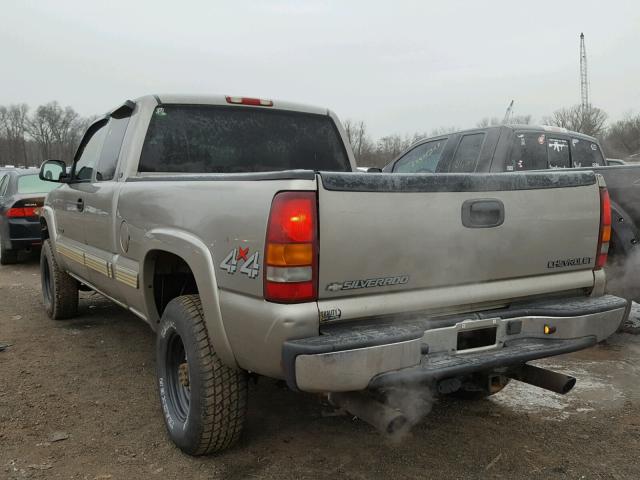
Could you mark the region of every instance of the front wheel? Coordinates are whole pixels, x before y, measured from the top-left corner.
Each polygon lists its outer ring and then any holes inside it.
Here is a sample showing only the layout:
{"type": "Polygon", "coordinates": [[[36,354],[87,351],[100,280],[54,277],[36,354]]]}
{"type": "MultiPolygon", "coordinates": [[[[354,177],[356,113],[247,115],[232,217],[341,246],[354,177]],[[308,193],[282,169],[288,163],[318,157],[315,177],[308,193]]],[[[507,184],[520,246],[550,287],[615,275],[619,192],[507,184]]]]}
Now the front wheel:
{"type": "Polygon", "coordinates": [[[72,277],[60,268],[55,258],[51,243],[49,239],[43,242],[41,253],[40,261],[41,275],[41,283],[43,298],[43,302],[48,316],[52,319],[57,320],[71,318],[77,314],[78,304],[78,282],[72,277]]]}
{"type": "Polygon", "coordinates": [[[221,451],[230,447],[239,439],[245,420],[247,401],[247,376],[245,372],[230,368],[223,364],[215,352],[209,338],[205,324],[199,295],[187,295],[178,297],[169,302],[162,315],[157,338],[157,375],[160,400],[169,437],[185,453],[196,456],[221,451]]]}

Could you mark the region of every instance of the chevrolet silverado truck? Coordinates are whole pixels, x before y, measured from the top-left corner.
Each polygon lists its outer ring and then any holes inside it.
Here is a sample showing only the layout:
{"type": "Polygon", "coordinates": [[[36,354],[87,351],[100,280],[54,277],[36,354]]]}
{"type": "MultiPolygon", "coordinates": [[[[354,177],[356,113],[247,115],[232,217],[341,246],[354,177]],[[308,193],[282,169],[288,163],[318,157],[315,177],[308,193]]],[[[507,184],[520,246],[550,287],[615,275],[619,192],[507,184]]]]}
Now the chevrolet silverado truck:
{"type": "Polygon", "coordinates": [[[462,173],[466,172],[485,173],[516,172],[549,169],[593,170],[604,178],[611,199],[612,227],[607,274],[609,282],[608,291],[626,298],[640,301],[640,284],[637,273],[640,269],[640,258],[638,248],[640,237],[640,166],[604,157],[601,146],[596,138],[555,126],[511,125],[466,130],[420,140],[383,168],[384,172],[413,173],[462,173]]]}
{"type": "Polygon", "coordinates": [[[331,402],[389,433],[406,427],[410,415],[393,399],[406,390],[475,396],[495,394],[512,378],[564,394],[571,389],[576,379],[530,365],[528,361],[588,348],[615,332],[629,306],[626,300],[603,293],[610,218],[607,192],[601,177],[590,171],[556,171],[496,174],[405,175],[356,172],[355,161],[338,118],[326,109],[248,97],[159,95],[126,102],[88,127],[68,175],[62,162],[53,159],[42,164],[40,178],[61,184],[47,196],[41,218],[42,238],[41,275],[44,306],[51,319],[69,318],[77,314],[79,288],[95,290],[144,320],[156,333],[157,384],[168,436],[181,450],[196,456],[231,447],[242,431],[247,403],[247,381],[251,374],[283,380],[295,391],[327,394],[331,402]]]}

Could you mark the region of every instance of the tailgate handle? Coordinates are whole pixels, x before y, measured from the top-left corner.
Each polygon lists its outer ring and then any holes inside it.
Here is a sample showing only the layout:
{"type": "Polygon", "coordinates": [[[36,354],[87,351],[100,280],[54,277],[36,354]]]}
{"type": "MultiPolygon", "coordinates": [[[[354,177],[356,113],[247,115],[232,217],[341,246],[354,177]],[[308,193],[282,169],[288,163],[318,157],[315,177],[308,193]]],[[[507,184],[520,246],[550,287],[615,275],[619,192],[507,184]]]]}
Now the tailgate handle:
{"type": "Polygon", "coordinates": [[[503,202],[498,199],[474,199],[465,201],[462,206],[462,222],[465,227],[470,228],[489,228],[499,226],[503,224],[505,214],[503,202]]]}

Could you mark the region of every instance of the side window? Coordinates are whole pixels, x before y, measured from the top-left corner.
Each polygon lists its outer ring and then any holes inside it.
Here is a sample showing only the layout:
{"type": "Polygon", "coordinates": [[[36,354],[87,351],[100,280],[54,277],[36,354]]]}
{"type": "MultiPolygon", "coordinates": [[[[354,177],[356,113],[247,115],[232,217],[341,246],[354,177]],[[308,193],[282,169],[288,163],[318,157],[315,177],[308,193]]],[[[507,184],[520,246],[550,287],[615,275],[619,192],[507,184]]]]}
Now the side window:
{"type": "Polygon", "coordinates": [[[425,143],[417,146],[408,152],[400,159],[395,164],[393,171],[399,173],[435,173],[443,151],[447,138],[441,139],[425,143]]]}
{"type": "Polygon", "coordinates": [[[477,133],[463,136],[456,150],[450,170],[450,172],[462,172],[469,173],[475,171],[485,137],[485,133],[477,133]]]}
{"type": "Polygon", "coordinates": [[[129,121],[129,117],[123,118],[111,118],[106,129],[106,133],[103,144],[102,152],[99,159],[96,174],[96,181],[108,181],[114,178],[120,152],[123,140],[129,121]]]}
{"type": "Polygon", "coordinates": [[[586,140],[575,138],[571,138],[571,154],[573,167],[579,168],[580,167],[595,167],[604,165],[604,161],[602,153],[597,143],[586,140]]]}
{"type": "Polygon", "coordinates": [[[73,172],[73,179],[81,181],[90,181],[93,176],[93,172],[96,166],[103,144],[106,131],[106,119],[104,121],[93,125],[85,136],[77,152],[73,172]]]}
{"type": "Polygon", "coordinates": [[[570,159],[569,144],[568,140],[549,138],[547,143],[548,149],[548,164],[550,169],[566,168],[570,168],[570,159]]]}
{"type": "Polygon", "coordinates": [[[546,137],[544,133],[536,132],[516,132],[513,139],[509,159],[505,165],[505,171],[539,170],[548,168],[547,157],[546,137]]]}

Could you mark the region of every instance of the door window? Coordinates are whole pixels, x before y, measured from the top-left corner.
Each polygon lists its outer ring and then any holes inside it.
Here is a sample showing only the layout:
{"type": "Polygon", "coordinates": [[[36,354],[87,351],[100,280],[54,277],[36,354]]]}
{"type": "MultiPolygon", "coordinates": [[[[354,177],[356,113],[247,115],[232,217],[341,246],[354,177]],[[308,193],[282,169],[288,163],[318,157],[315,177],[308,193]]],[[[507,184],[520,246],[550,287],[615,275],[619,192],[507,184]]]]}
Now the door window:
{"type": "Polygon", "coordinates": [[[548,164],[550,169],[566,168],[570,168],[570,159],[569,144],[568,140],[563,139],[549,138],[547,142],[548,158],[548,164]]]}
{"type": "Polygon", "coordinates": [[[120,152],[125,133],[129,122],[129,117],[123,118],[111,118],[107,127],[102,150],[98,164],[96,174],[96,181],[108,181],[114,178],[120,152]]]}
{"type": "Polygon", "coordinates": [[[76,155],[74,167],[73,179],[77,181],[91,181],[93,177],[93,173],[100,155],[105,137],[107,120],[105,120],[92,126],[85,135],[76,155]]]}
{"type": "Polygon", "coordinates": [[[571,154],[573,166],[577,168],[582,167],[595,167],[604,165],[604,160],[600,149],[597,143],[587,140],[575,138],[571,138],[571,154]]]}
{"type": "Polygon", "coordinates": [[[450,169],[450,172],[462,172],[467,173],[474,172],[476,169],[482,146],[484,141],[485,133],[477,133],[463,136],[454,155],[453,162],[450,169]]]}
{"type": "Polygon", "coordinates": [[[425,143],[417,146],[408,152],[401,158],[396,163],[393,169],[394,172],[403,173],[435,173],[443,151],[447,138],[441,139],[425,143]]]}

